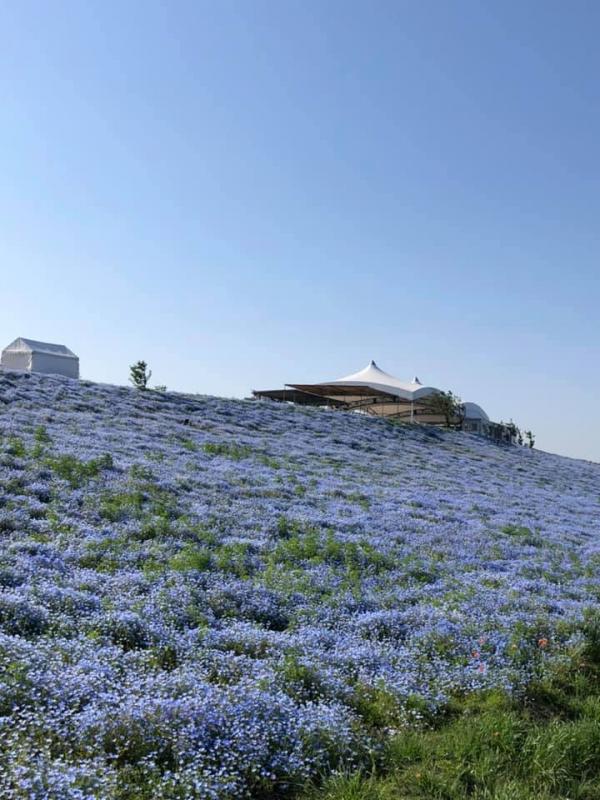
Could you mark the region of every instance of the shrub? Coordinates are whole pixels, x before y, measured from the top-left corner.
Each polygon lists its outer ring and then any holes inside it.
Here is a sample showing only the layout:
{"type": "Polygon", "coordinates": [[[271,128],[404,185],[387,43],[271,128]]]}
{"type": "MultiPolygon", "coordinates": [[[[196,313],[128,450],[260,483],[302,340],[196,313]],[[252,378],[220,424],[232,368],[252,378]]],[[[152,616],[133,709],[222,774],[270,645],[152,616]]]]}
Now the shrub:
{"type": "Polygon", "coordinates": [[[16,594],[5,592],[0,594],[0,629],[10,635],[17,635],[25,637],[34,637],[44,632],[48,626],[48,614],[44,609],[31,603],[16,594]]]}
{"type": "Polygon", "coordinates": [[[152,371],[148,370],[147,363],[143,359],[130,366],[130,381],[137,390],[146,390],[150,379],[152,375],[152,371]]]}
{"type": "Polygon", "coordinates": [[[144,648],[150,645],[151,639],[145,622],[138,614],[127,611],[120,611],[108,615],[103,622],[101,627],[101,631],[110,637],[113,643],[120,645],[125,651],[144,648]]]}

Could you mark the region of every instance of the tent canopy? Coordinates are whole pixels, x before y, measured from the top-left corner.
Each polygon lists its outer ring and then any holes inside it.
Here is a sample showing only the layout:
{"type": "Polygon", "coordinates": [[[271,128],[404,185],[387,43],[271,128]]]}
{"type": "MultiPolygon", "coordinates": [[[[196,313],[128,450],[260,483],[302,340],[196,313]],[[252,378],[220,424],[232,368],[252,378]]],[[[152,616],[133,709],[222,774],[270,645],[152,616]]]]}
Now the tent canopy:
{"type": "Polygon", "coordinates": [[[345,377],[326,382],[315,384],[288,384],[298,389],[325,395],[364,394],[379,393],[396,397],[409,401],[414,401],[432,394],[440,390],[429,386],[423,386],[416,376],[411,382],[400,380],[380,369],[373,360],[363,369],[345,377]]]}
{"type": "MultiPolygon", "coordinates": [[[[285,402],[292,402],[308,405],[325,405],[368,413],[380,416],[404,417],[428,424],[444,424],[444,417],[427,406],[425,399],[441,391],[433,386],[423,385],[416,375],[411,381],[402,381],[379,368],[373,360],[364,369],[341,378],[325,382],[308,384],[288,383],[283,389],[261,390],[252,391],[255,397],[285,402]]],[[[489,421],[488,416],[477,403],[463,403],[466,419],[484,423],[489,421]]]]}

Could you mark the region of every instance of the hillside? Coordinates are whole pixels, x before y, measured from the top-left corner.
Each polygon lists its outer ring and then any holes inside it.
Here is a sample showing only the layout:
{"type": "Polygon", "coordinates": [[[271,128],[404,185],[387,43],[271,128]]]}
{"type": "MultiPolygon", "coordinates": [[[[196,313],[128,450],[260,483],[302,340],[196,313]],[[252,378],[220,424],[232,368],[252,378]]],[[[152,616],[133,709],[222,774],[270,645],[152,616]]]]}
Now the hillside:
{"type": "Polygon", "coordinates": [[[600,466],[535,451],[497,446],[469,435],[401,426],[349,414],[216,398],[153,393],[54,378],[0,372],[0,783],[7,798],[226,798],[280,796],[313,774],[367,758],[381,706],[395,705],[399,725],[436,711],[453,695],[486,687],[506,687],[515,692],[563,649],[586,610],[597,603],[600,568],[600,466]]]}

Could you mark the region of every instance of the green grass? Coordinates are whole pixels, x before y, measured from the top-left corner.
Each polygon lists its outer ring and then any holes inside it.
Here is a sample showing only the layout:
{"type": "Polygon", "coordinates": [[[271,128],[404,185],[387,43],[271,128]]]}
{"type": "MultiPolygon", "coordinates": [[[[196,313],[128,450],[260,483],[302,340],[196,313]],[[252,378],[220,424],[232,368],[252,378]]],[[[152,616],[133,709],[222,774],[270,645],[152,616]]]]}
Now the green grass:
{"type": "Polygon", "coordinates": [[[15,436],[11,436],[8,440],[7,453],[18,458],[23,458],[27,456],[27,450],[25,445],[21,439],[15,436]]]}
{"type": "Polygon", "coordinates": [[[102,518],[112,522],[118,522],[127,519],[135,519],[142,520],[142,538],[154,538],[169,535],[171,522],[179,516],[176,499],[170,492],[161,488],[150,482],[145,482],[137,485],[133,484],[129,491],[113,492],[107,491],[102,495],[98,508],[98,512],[102,518]]]}
{"type": "Polygon", "coordinates": [[[174,570],[180,572],[203,571],[209,570],[211,565],[211,552],[206,548],[202,547],[198,547],[190,543],[188,543],[174,556],[169,560],[169,567],[174,570]]]}
{"type": "Polygon", "coordinates": [[[205,443],[202,448],[208,455],[226,457],[236,461],[248,458],[253,454],[252,448],[246,445],[231,444],[226,442],[221,443],[205,443]]]}
{"type": "Polygon", "coordinates": [[[251,553],[251,547],[249,543],[243,542],[233,542],[222,545],[214,550],[214,563],[217,569],[238,576],[236,577],[244,579],[249,578],[253,570],[250,561],[251,553]]]}
{"type": "Polygon", "coordinates": [[[127,492],[106,492],[102,497],[99,506],[99,513],[101,517],[111,522],[117,522],[129,518],[138,518],[142,515],[146,498],[143,492],[139,489],[135,489],[127,492]]]}
{"type": "Polygon", "coordinates": [[[98,458],[87,461],[82,461],[71,455],[67,454],[53,457],[47,457],[45,464],[49,468],[60,478],[67,481],[72,488],[79,488],[91,479],[97,477],[103,470],[113,469],[113,462],[111,454],[106,454],[98,458]]]}
{"type": "MultiPolygon", "coordinates": [[[[587,627],[585,644],[579,647],[567,663],[552,667],[546,677],[535,682],[518,698],[500,691],[492,691],[454,699],[440,716],[427,718],[420,728],[400,728],[398,733],[382,740],[382,755],[371,769],[335,775],[299,795],[303,800],[600,800],[600,627],[587,627]]],[[[375,733],[394,721],[395,707],[391,697],[380,695],[365,698],[364,708],[358,710],[375,733]]]]}
{"type": "Polygon", "coordinates": [[[543,540],[538,532],[533,532],[530,528],[523,526],[517,526],[511,524],[501,528],[502,533],[519,539],[524,544],[538,547],[543,544],[543,540]]]}
{"type": "Polygon", "coordinates": [[[350,573],[367,571],[378,572],[391,568],[394,564],[394,559],[381,553],[365,539],[355,542],[350,542],[337,539],[332,531],[321,532],[315,527],[303,528],[300,523],[282,516],[278,522],[278,542],[269,559],[278,566],[291,568],[309,563],[317,564],[324,563],[339,567],[350,573]]]}

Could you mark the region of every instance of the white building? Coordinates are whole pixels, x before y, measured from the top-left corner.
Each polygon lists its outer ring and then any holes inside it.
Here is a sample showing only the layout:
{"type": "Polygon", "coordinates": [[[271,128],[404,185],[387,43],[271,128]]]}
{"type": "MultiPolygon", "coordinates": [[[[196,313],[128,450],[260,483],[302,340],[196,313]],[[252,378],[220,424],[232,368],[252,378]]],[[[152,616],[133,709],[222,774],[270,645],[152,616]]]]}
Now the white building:
{"type": "Polygon", "coordinates": [[[71,378],[79,379],[79,359],[73,352],[63,345],[40,342],[20,337],[15,340],[3,350],[0,359],[0,366],[6,369],[49,374],[61,375],[71,378]]]}

